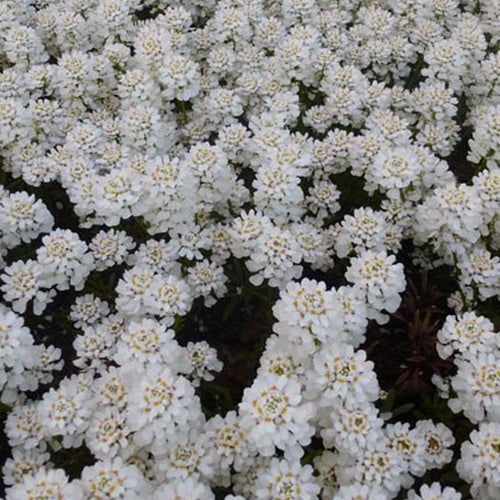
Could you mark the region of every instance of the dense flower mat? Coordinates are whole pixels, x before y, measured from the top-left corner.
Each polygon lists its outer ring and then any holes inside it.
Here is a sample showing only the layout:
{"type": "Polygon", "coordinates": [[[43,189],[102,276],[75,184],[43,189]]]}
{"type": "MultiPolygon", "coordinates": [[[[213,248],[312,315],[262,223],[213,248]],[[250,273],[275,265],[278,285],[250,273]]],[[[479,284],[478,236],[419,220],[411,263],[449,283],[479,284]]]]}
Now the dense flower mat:
{"type": "Polygon", "coordinates": [[[498,297],[500,293],[500,3],[495,0],[0,0],[0,412],[6,456],[2,471],[6,499],[320,499],[500,499],[500,349],[498,297]]]}

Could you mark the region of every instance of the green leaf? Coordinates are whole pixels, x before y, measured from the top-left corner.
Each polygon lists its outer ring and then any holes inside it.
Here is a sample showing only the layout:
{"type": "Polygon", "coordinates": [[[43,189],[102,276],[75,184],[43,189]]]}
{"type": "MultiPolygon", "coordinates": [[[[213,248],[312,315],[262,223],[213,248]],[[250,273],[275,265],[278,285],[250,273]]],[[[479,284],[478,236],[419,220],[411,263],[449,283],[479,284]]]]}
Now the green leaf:
{"type": "Polygon", "coordinates": [[[393,415],[394,416],[398,416],[408,412],[414,408],[415,406],[415,404],[411,403],[407,403],[396,408],[392,411],[393,415]]]}

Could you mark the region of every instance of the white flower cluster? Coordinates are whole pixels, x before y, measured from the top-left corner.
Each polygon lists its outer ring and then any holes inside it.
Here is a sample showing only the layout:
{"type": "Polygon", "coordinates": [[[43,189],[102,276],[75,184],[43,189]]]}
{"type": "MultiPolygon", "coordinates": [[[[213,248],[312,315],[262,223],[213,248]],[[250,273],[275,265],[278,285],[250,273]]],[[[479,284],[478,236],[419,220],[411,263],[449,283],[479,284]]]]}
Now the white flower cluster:
{"type": "Polygon", "coordinates": [[[30,331],[25,325],[22,317],[0,304],[0,393],[4,402],[9,403],[15,401],[21,393],[36,390],[40,384],[47,384],[53,380],[52,371],[61,369],[63,365],[61,358],[61,350],[52,346],[47,347],[42,344],[35,344],[34,339],[30,331]]]}
{"type": "MultiPolygon", "coordinates": [[[[4,427],[12,454],[3,467],[7,500],[33,498],[212,499],[219,487],[231,492],[226,499],[393,499],[429,471],[452,462],[455,437],[445,425],[425,418],[413,424],[386,421],[377,408],[380,390],[374,367],[362,346],[369,320],[384,324],[400,305],[406,282],[400,251],[408,247],[415,264],[431,269],[445,264],[453,271],[458,290],[448,300],[456,315],[448,317],[437,337],[438,354],[456,363],[449,406],[478,426],[463,445],[456,469],[476,499],[500,498],[500,345],[492,321],[474,310],[500,297],[500,75],[498,1],[396,0],[171,0],[1,0],[0,5],[0,167],[0,289],[0,400],[11,408],[4,427]],[[267,339],[256,375],[236,408],[223,415],[207,416],[200,393],[223,367],[215,348],[203,340],[182,345],[175,332],[196,305],[209,308],[228,294],[245,294],[264,284],[278,290],[272,335],[267,339]],[[84,448],[96,459],[75,480],[50,461],[56,452],[84,448]],[[59,325],[52,314],[66,296],[73,297],[67,321],[79,330],[64,356],[56,341],[59,325]],[[319,441],[324,451],[304,465],[301,461],[311,443],[319,441]],[[340,276],[335,286],[304,277],[308,273],[340,276]],[[467,174],[452,172],[452,155],[459,151],[467,174]],[[100,289],[102,275],[118,283],[109,294],[100,289]],[[37,318],[52,327],[36,330],[37,318]],[[53,379],[64,363],[68,373],[53,379]],[[51,197],[55,189],[64,201],[51,197]]],[[[408,492],[408,499],[461,498],[454,489],[435,483],[408,492]]]]}
{"type": "Polygon", "coordinates": [[[494,499],[500,495],[500,402],[500,338],[495,331],[493,323],[487,318],[472,312],[467,312],[452,316],[448,316],[437,336],[437,350],[442,359],[446,359],[452,356],[457,369],[456,373],[444,387],[447,398],[453,389],[453,396],[447,402],[453,413],[463,412],[468,419],[479,427],[470,434],[469,441],[464,442],[461,447],[461,457],[457,464],[457,471],[462,478],[471,484],[471,494],[476,498],[494,499]]]}

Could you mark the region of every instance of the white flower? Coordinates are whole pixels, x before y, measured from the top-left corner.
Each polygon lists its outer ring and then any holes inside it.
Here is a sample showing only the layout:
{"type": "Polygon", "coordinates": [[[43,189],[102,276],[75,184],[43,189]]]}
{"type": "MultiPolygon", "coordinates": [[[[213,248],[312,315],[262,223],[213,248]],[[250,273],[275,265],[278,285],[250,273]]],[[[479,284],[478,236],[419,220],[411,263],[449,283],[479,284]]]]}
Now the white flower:
{"type": "Polygon", "coordinates": [[[30,331],[24,324],[23,318],[18,316],[3,305],[0,309],[0,388],[1,398],[4,403],[9,403],[15,400],[19,391],[35,391],[41,383],[49,383],[52,379],[52,371],[62,368],[62,362],[59,362],[61,351],[51,346],[46,347],[35,343],[30,331]]]}
{"type": "Polygon", "coordinates": [[[257,478],[255,486],[255,498],[259,499],[292,500],[312,500],[317,498],[320,491],[320,487],[313,476],[313,468],[309,465],[302,467],[298,461],[281,460],[273,458],[268,469],[261,469],[257,474],[257,478]]]}
{"type": "Polygon", "coordinates": [[[451,88],[459,90],[463,84],[461,80],[467,68],[465,61],[465,54],[460,44],[457,40],[451,38],[449,39],[443,39],[435,43],[425,52],[424,59],[428,66],[422,70],[422,75],[432,78],[436,78],[449,84],[451,88]]]}
{"type": "Polygon", "coordinates": [[[426,444],[426,453],[425,460],[427,469],[439,468],[450,462],[453,456],[453,452],[450,448],[455,442],[452,431],[442,423],[435,424],[430,420],[419,420],[415,426],[414,432],[418,435],[422,437],[426,444]]]}
{"type": "Polygon", "coordinates": [[[397,451],[390,447],[386,441],[382,439],[377,442],[374,446],[369,448],[360,456],[356,457],[357,463],[351,468],[350,472],[355,480],[367,485],[381,486],[385,491],[388,498],[393,498],[400,489],[402,480],[402,474],[407,471],[407,464],[401,461],[401,457],[397,451]]]}
{"type": "Polygon", "coordinates": [[[100,378],[96,380],[94,388],[94,395],[96,402],[104,408],[111,407],[121,409],[125,407],[127,403],[127,396],[129,388],[125,369],[110,367],[107,371],[103,371],[100,378]]]}
{"type": "Polygon", "coordinates": [[[306,200],[309,208],[314,215],[320,219],[326,218],[329,215],[335,214],[340,208],[338,201],[340,197],[340,191],[332,182],[324,180],[320,180],[315,182],[309,190],[309,195],[306,200]]]}
{"type": "Polygon", "coordinates": [[[121,75],[117,89],[118,94],[122,99],[125,102],[132,104],[146,103],[151,104],[158,104],[160,93],[158,86],[153,79],[151,74],[139,68],[133,68],[135,69],[130,69],[121,75]]]}
{"type": "Polygon", "coordinates": [[[476,187],[463,184],[456,186],[452,185],[438,188],[417,207],[415,225],[415,238],[417,245],[429,241],[437,253],[446,259],[448,263],[453,264],[453,254],[464,256],[478,240],[480,236],[480,227],[482,223],[482,210],[481,201],[476,187]]]}
{"type": "Polygon", "coordinates": [[[491,422],[479,423],[479,428],[472,431],[469,437],[470,441],[465,441],[461,447],[461,456],[457,464],[457,471],[463,479],[471,484],[471,493],[477,498],[494,499],[500,491],[500,424],[491,422]]]}
{"type": "Polygon", "coordinates": [[[362,350],[354,351],[352,346],[344,344],[325,345],[314,355],[312,368],[307,374],[307,385],[312,397],[317,397],[320,406],[332,408],[343,401],[357,405],[378,400],[379,388],[377,378],[373,368],[373,362],[366,360],[366,353],[362,350]]]}
{"type": "Polygon", "coordinates": [[[430,79],[432,80],[426,80],[420,84],[417,88],[413,90],[409,98],[412,108],[422,116],[425,120],[441,120],[445,118],[451,118],[455,116],[457,109],[457,99],[454,95],[452,90],[442,81],[430,79]]]}
{"type": "Polygon", "coordinates": [[[177,256],[192,260],[203,260],[203,255],[200,249],[204,249],[208,243],[207,233],[202,229],[200,225],[188,223],[189,224],[180,225],[173,229],[169,232],[171,239],[169,244],[175,244],[177,247],[177,256]]]}
{"type": "Polygon", "coordinates": [[[109,313],[109,307],[108,303],[91,294],[87,294],[76,298],[75,303],[71,306],[70,317],[74,322],[76,328],[80,328],[94,324],[109,313]]]}
{"type": "Polygon", "coordinates": [[[163,444],[161,453],[162,457],[157,463],[157,469],[163,473],[168,480],[185,479],[189,478],[212,479],[214,474],[213,465],[213,455],[207,453],[211,443],[201,434],[199,429],[193,428],[190,431],[178,433],[169,440],[167,444],[163,444]]]}
{"type": "Polygon", "coordinates": [[[349,486],[345,485],[341,485],[336,493],[333,495],[332,500],[387,500],[389,497],[386,489],[376,484],[371,484],[369,485],[358,482],[351,483],[349,486]]]}
{"type": "Polygon", "coordinates": [[[99,272],[116,264],[120,264],[124,262],[130,251],[134,249],[135,245],[132,238],[126,235],[125,231],[116,231],[112,229],[107,231],[100,231],[92,240],[89,246],[95,260],[95,267],[99,272]]]}
{"type": "Polygon", "coordinates": [[[499,206],[500,202],[500,169],[496,168],[492,168],[482,171],[473,177],[473,185],[478,187],[480,196],[482,201],[483,211],[483,217],[486,223],[495,220],[498,216],[500,210],[499,206]]]}
{"type": "Polygon", "coordinates": [[[333,407],[331,412],[329,412],[320,420],[321,430],[321,434],[325,447],[329,448],[334,447],[349,454],[355,455],[370,445],[374,445],[382,436],[382,431],[383,421],[378,415],[378,411],[374,405],[368,404],[357,406],[343,405],[338,407],[333,407]]]}
{"type": "Polygon", "coordinates": [[[28,126],[29,122],[27,111],[24,107],[22,101],[19,99],[0,97],[0,126],[1,130],[0,135],[0,145],[3,149],[19,140],[26,139],[31,134],[28,126]]]}
{"type": "Polygon", "coordinates": [[[63,444],[67,443],[69,448],[75,440],[81,440],[81,435],[87,428],[89,424],[89,420],[92,410],[91,394],[88,388],[82,389],[79,385],[79,381],[75,378],[66,378],[57,390],[52,388],[45,393],[39,407],[40,417],[46,432],[50,436],[62,435],[64,439],[63,444]]]}
{"type": "Polygon", "coordinates": [[[13,379],[27,369],[31,368],[34,364],[34,357],[35,353],[33,348],[34,340],[28,328],[24,326],[24,319],[5,307],[0,307],[0,388],[5,384],[9,385],[9,378],[13,379]]]}
{"type": "Polygon", "coordinates": [[[283,376],[264,375],[255,380],[250,388],[245,389],[242,401],[239,406],[239,412],[241,419],[241,424],[248,433],[249,440],[263,456],[273,456],[276,447],[284,451],[285,456],[299,458],[303,453],[301,446],[309,444],[314,431],[313,427],[308,423],[311,417],[312,405],[304,402],[301,393],[301,385],[297,379],[283,376]]]}
{"type": "Polygon", "coordinates": [[[250,134],[246,127],[238,123],[227,125],[227,126],[220,129],[218,140],[220,145],[230,160],[236,161],[240,160],[242,156],[247,154],[246,147],[247,149],[249,140],[250,134]]]}
{"type": "Polygon", "coordinates": [[[197,95],[200,90],[200,81],[199,68],[198,64],[185,55],[171,53],[165,57],[159,70],[159,74],[163,85],[163,93],[166,98],[170,100],[175,98],[181,101],[188,101],[197,95]]]}
{"type": "Polygon", "coordinates": [[[232,221],[232,225],[230,231],[231,239],[230,248],[236,258],[249,257],[258,243],[258,238],[266,232],[271,225],[271,221],[261,213],[251,210],[248,212],[243,212],[232,221]]]}
{"type": "Polygon", "coordinates": [[[302,256],[300,248],[290,232],[286,230],[282,230],[276,227],[273,227],[266,230],[258,239],[253,252],[250,257],[246,262],[247,268],[254,274],[249,279],[252,284],[256,286],[261,285],[265,278],[269,280],[269,286],[282,287],[289,281],[300,276],[303,267],[298,265],[301,260],[302,256]]]}
{"type": "Polygon", "coordinates": [[[237,470],[241,470],[252,463],[255,454],[254,449],[249,443],[244,429],[240,423],[238,416],[235,411],[229,411],[223,419],[219,414],[207,421],[205,428],[206,439],[210,444],[208,451],[212,456],[213,463],[217,464],[217,473],[226,477],[226,483],[229,479],[231,465],[237,470]]]}
{"type": "Polygon", "coordinates": [[[4,34],[4,50],[9,61],[22,67],[32,64],[43,63],[48,59],[48,55],[45,50],[42,41],[34,28],[16,23],[4,34]]]}
{"type": "Polygon", "coordinates": [[[277,221],[289,219],[297,219],[303,214],[303,202],[304,196],[300,186],[300,177],[306,174],[298,168],[287,163],[280,163],[266,158],[264,164],[258,170],[252,186],[255,190],[254,197],[256,208],[266,213],[272,213],[277,221]]]}
{"type": "Polygon", "coordinates": [[[366,327],[368,323],[368,309],[364,297],[360,297],[356,287],[346,286],[348,287],[341,287],[335,291],[335,297],[341,311],[341,316],[342,322],[339,321],[335,323],[337,331],[336,335],[355,347],[361,344],[364,340],[366,327]]]}
{"type": "Polygon", "coordinates": [[[153,282],[150,290],[146,295],[144,301],[150,310],[156,314],[163,317],[166,322],[172,322],[177,315],[182,316],[186,315],[191,307],[193,295],[189,286],[184,279],[175,276],[170,273],[168,276],[162,275],[156,276],[153,282]]]}
{"type": "Polygon", "coordinates": [[[119,410],[108,408],[94,414],[90,422],[85,439],[88,448],[95,457],[100,459],[113,458],[121,449],[126,447],[128,443],[127,436],[131,433],[126,424],[126,417],[124,413],[119,410]]]}
{"type": "Polygon", "coordinates": [[[409,490],[407,500],[461,500],[463,496],[452,487],[443,487],[437,482],[433,482],[430,486],[426,484],[422,485],[418,493],[413,490],[409,490]]]}
{"type": "Polygon", "coordinates": [[[216,203],[224,202],[228,197],[231,184],[231,170],[226,156],[222,149],[218,146],[213,146],[208,143],[201,142],[191,147],[185,158],[185,165],[190,167],[192,173],[199,184],[199,201],[198,199],[199,208],[209,207],[216,203]]]}
{"type": "Polygon", "coordinates": [[[385,150],[381,150],[374,159],[373,165],[367,171],[366,176],[367,182],[376,187],[381,187],[383,191],[386,191],[389,198],[399,198],[404,195],[405,191],[412,183],[416,181],[420,173],[421,168],[419,159],[410,148],[405,148],[399,147],[393,149],[385,150]]]}
{"type": "Polygon", "coordinates": [[[44,430],[42,426],[42,420],[36,404],[28,404],[22,405],[17,405],[7,417],[5,427],[5,431],[11,446],[21,446],[28,450],[36,448],[44,437],[44,430]]]}
{"type": "Polygon", "coordinates": [[[207,97],[207,105],[210,107],[215,119],[226,125],[236,121],[235,118],[243,114],[243,108],[241,99],[237,93],[233,90],[225,88],[219,88],[211,90],[207,97]]]}
{"type": "Polygon", "coordinates": [[[209,307],[215,303],[217,299],[222,297],[227,291],[226,283],[227,277],[225,276],[223,267],[214,262],[204,259],[188,269],[188,275],[187,279],[193,291],[194,296],[200,296],[204,298],[205,306],[209,307]]]}
{"type": "Polygon", "coordinates": [[[457,397],[449,400],[448,403],[453,412],[463,411],[466,417],[475,423],[480,422],[487,418],[494,421],[500,417],[500,367],[499,363],[500,351],[496,350],[491,353],[479,353],[475,356],[464,359],[456,359],[455,363],[458,369],[457,374],[452,377],[451,384],[457,397]]]}
{"type": "Polygon", "coordinates": [[[129,315],[133,315],[139,313],[144,306],[147,297],[153,285],[155,276],[154,272],[150,268],[137,265],[131,269],[124,272],[116,287],[116,291],[118,294],[116,301],[116,305],[119,312],[129,315]]]}
{"type": "Polygon", "coordinates": [[[125,498],[133,500],[138,500],[149,492],[149,488],[147,482],[135,465],[125,465],[120,457],[112,460],[99,461],[94,465],[85,467],[81,474],[81,478],[78,482],[86,498],[125,498]]]}
{"type": "Polygon", "coordinates": [[[292,233],[296,238],[301,250],[303,261],[310,264],[313,269],[317,269],[326,270],[333,265],[332,259],[329,255],[330,251],[328,237],[327,233],[317,228],[313,225],[308,223],[296,223],[291,226],[292,233]]]}
{"type": "Polygon", "coordinates": [[[378,251],[382,251],[386,249],[387,234],[390,230],[390,226],[385,215],[381,212],[377,212],[369,208],[361,208],[354,210],[353,215],[346,215],[340,224],[335,240],[335,248],[339,257],[343,258],[349,255],[353,250],[358,254],[367,250],[378,251]]]}
{"type": "Polygon", "coordinates": [[[77,290],[82,290],[86,278],[93,268],[94,264],[93,256],[88,250],[86,243],[81,240],[77,234],[69,230],[56,229],[42,239],[43,246],[37,249],[37,259],[42,268],[42,275],[45,282],[50,286],[55,286],[61,290],[65,290],[72,286],[77,290]]]}
{"type": "MultiPolygon", "coordinates": [[[[411,474],[418,477],[423,476],[426,470],[426,448],[427,444],[418,427],[410,431],[410,425],[406,423],[396,422],[398,423],[386,425],[385,430],[389,446],[398,452],[401,460],[406,466],[411,474]]],[[[408,479],[407,482],[412,483],[414,479],[408,479]]]]}
{"type": "MultiPolygon", "coordinates": [[[[290,339],[285,335],[271,335],[266,342],[266,347],[260,358],[260,365],[258,369],[257,375],[261,376],[266,373],[281,376],[283,375],[289,378],[293,377],[304,372],[304,364],[307,363],[307,353],[302,345],[296,342],[290,342],[290,339]]],[[[288,331],[288,325],[284,325],[284,331],[288,331]]]]}
{"type": "Polygon", "coordinates": [[[492,256],[489,251],[477,247],[469,254],[464,256],[459,260],[458,264],[461,274],[459,282],[462,290],[466,295],[468,299],[472,299],[475,291],[477,293],[479,300],[483,301],[495,296],[500,296],[500,258],[497,256],[492,256]]]}
{"type": "Polygon", "coordinates": [[[18,448],[14,448],[12,451],[12,458],[7,459],[2,469],[5,484],[9,486],[15,484],[23,482],[23,477],[28,474],[32,475],[39,471],[49,459],[51,455],[35,450],[25,450],[18,448]]]}
{"type": "Polygon", "coordinates": [[[65,472],[61,469],[53,469],[49,470],[42,468],[35,473],[26,475],[21,482],[7,489],[6,494],[6,499],[11,500],[24,500],[28,498],[69,498],[77,500],[83,500],[84,496],[82,491],[76,483],[69,480],[65,472]]]}
{"type": "Polygon", "coordinates": [[[151,446],[151,450],[155,453],[163,452],[166,441],[174,439],[177,434],[195,426],[203,420],[200,404],[189,381],[183,377],[175,375],[169,368],[164,368],[158,365],[153,364],[148,366],[146,370],[130,387],[127,410],[129,427],[135,432],[134,441],[140,446],[151,446]]]}
{"type": "Polygon", "coordinates": [[[214,375],[210,372],[218,372],[222,370],[223,364],[217,357],[217,350],[210,347],[206,340],[194,343],[189,341],[186,347],[188,360],[191,362],[191,377],[195,386],[199,385],[201,379],[209,381],[214,380],[214,375]]]}
{"type": "Polygon", "coordinates": [[[451,356],[454,352],[458,352],[464,356],[475,356],[480,352],[491,352],[496,348],[500,347],[500,340],[495,333],[493,324],[485,316],[479,316],[473,312],[466,312],[457,316],[448,316],[442,328],[438,331],[436,348],[441,358],[445,359],[451,356]]]}
{"type": "Polygon", "coordinates": [[[375,109],[369,116],[366,121],[365,125],[370,131],[377,132],[387,145],[388,142],[395,146],[404,146],[408,145],[411,134],[409,129],[407,120],[399,116],[391,110],[375,109]]]}
{"type": "Polygon", "coordinates": [[[170,242],[168,244],[163,240],[158,240],[149,239],[144,243],[129,257],[128,261],[142,268],[150,268],[157,272],[168,272],[175,266],[176,262],[178,247],[170,242]]]}
{"type": "Polygon", "coordinates": [[[27,242],[34,239],[41,234],[49,232],[52,228],[54,223],[54,218],[45,205],[41,200],[37,200],[34,196],[23,191],[19,192],[14,192],[0,198],[0,215],[2,234],[2,243],[10,247],[17,245],[21,240],[27,242]]]}
{"type": "Polygon", "coordinates": [[[332,499],[334,494],[338,491],[339,486],[339,481],[337,474],[338,467],[342,462],[345,455],[326,450],[321,454],[313,459],[314,468],[317,473],[317,480],[322,487],[321,494],[321,498],[324,500],[332,499]]]}
{"type": "Polygon", "coordinates": [[[233,477],[235,493],[242,494],[246,498],[251,498],[255,493],[255,482],[260,471],[268,470],[272,459],[268,457],[262,457],[261,455],[257,455],[241,472],[237,472],[233,477]]]}
{"type": "Polygon", "coordinates": [[[165,326],[152,319],[144,319],[139,322],[132,321],[121,334],[117,344],[117,351],[113,358],[120,366],[128,365],[138,371],[144,370],[150,365],[157,365],[161,367],[166,367],[178,371],[184,371],[188,366],[182,349],[174,339],[175,334],[173,330],[167,330],[165,326]]]}
{"type": "Polygon", "coordinates": [[[4,299],[12,303],[13,310],[19,313],[24,313],[29,302],[33,299],[33,310],[35,314],[41,314],[47,305],[51,300],[52,295],[40,289],[44,286],[43,272],[43,268],[37,261],[29,260],[25,262],[21,261],[16,261],[11,265],[4,268],[1,278],[4,283],[0,288],[4,294],[4,299]]]}
{"type": "Polygon", "coordinates": [[[357,287],[361,296],[365,298],[368,306],[368,318],[376,319],[378,323],[383,323],[388,320],[388,316],[381,313],[381,311],[385,310],[390,313],[395,312],[401,303],[401,298],[400,293],[404,291],[406,283],[402,264],[395,264],[396,257],[392,255],[387,255],[386,251],[376,253],[369,250],[360,254],[360,257],[355,257],[350,260],[350,265],[345,275],[346,279],[357,287]]]}
{"type": "Polygon", "coordinates": [[[497,103],[490,105],[482,106],[479,113],[475,113],[472,117],[472,121],[474,126],[474,131],[472,139],[469,142],[470,151],[467,158],[474,163],[480,163],[483,159],[488,167],[498,167],[500,162],[499,153],[499,144],[498,129],[500,125],[498,117],[499,105],[497,103]]]}
{"type": "Polygon", "coordinates": [[[215,496],[209,487],[202,482],[192,477],[189,477],[181,480],[176,480],[160,486],[156,489],[152,497],[153,500],[175,500],[187,498],[191,500],[211,500],[215,499],[215,496]]]}
{"type": "MultiPolygon", "coordinates": [[[[291,327],[298,327],[310,330],[313,335],[323,342],[331,335],[338,317],[338,313],[334,299],[334,292],[326,290],[326,284],[323,282],[318,282],[305,278],[299,283],[291,281],[285,289],[280,292],[280,298],[273,307],[273,314],[280,321],[284,322],[291,327]]],[[[300,338],[295,340],[300,342],[300,338]]]]}

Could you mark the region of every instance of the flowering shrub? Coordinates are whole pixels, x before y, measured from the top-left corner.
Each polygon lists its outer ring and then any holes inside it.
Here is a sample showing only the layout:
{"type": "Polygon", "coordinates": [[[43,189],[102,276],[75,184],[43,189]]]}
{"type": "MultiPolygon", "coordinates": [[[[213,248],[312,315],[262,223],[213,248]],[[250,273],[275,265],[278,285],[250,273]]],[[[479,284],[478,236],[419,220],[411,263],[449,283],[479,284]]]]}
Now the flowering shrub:
{"type": "Polygon", "coordinates": [[[497,332],[500,283],[500,32],[498,0],[280,0],[18,0],[0,0],[0,410],[6,454],[2,471],[6,499],[297,499],[500,499],[500,338],[497,332]]]}

